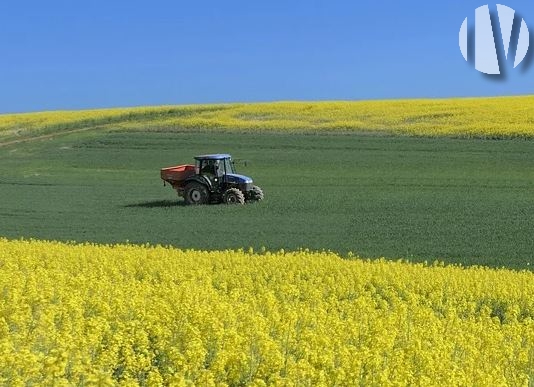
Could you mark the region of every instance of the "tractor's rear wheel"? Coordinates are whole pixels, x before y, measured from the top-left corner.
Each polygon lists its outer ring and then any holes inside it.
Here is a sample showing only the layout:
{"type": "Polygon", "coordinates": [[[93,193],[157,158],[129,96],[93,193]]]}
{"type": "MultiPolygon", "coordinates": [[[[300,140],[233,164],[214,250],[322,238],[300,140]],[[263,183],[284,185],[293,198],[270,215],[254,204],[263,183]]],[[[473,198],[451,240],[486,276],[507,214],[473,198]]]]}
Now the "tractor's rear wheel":
{"type": "Polygon", "coordinates": [[[208,203],[209,199],[209,193],[207,188],[205,185],[195,182],[191,182],[185,187],[184,196],[186,204],[193,205],[199,205],[208,203]]]}
{"type": "Polygon", "coordinates": [[[244,195],[240,189],[236,188],[231,188],[227,190],[226,190],[223,195],[223,203],[228,204],[243,204],[245,203],[245,199],[244,195]]]}
{"type": "Polygon", "coordinates": [[[260,201],[264,199],[264,193],[262,189],[258,186],[254,185],[251,189],[248,196],[248,200],[251,201],[260,201]]]}

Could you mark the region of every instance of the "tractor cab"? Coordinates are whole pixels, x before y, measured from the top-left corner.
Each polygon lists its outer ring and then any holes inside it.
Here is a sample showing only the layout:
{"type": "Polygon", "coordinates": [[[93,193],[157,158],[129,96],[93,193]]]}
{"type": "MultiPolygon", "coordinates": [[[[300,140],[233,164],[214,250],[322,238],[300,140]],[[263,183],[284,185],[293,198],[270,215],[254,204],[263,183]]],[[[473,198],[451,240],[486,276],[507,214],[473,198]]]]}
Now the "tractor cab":
{"type": "Polygon", "coordinates": [[[218,154],[216,155],[211,155],[199,156],[195,157],[195,168],[196,174],[201,175],[205,175],[214,178],[219,178],[223,177],[227,174],[234,174],[235,172],[232,160],[230,155],[224,154],[218,154]]]}
{"type": "Polygon", "coordinates": [[[244,193],[248,192],[252,187],[253,180],[250,177],[242,175],[236,173],[233,162],[229,154],[215,154],[211,155],[195,156],[195,170],[197,175],[207,178],[215,186],[235,186],[241,190],[244,193]]]}

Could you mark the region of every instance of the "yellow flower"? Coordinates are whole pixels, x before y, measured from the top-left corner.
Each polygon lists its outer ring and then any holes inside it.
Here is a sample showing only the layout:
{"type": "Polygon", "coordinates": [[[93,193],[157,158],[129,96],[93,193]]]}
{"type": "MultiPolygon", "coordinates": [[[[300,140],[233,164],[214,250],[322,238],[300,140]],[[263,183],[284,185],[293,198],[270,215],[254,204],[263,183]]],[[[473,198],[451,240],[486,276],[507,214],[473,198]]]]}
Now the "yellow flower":
{"type": "Polygon", "coordinates": [[[181,250],[172,248],[124,245],[108,246],[0,239],[0,384],[5,385],[164,385],[359,385],[502,385],[527,386],[534,381],[534,273],[449,266],[438,263],[429,265],[381,260],[343,259],[333,253],[303,250],[296,252],[210,251],[181,250]]]}

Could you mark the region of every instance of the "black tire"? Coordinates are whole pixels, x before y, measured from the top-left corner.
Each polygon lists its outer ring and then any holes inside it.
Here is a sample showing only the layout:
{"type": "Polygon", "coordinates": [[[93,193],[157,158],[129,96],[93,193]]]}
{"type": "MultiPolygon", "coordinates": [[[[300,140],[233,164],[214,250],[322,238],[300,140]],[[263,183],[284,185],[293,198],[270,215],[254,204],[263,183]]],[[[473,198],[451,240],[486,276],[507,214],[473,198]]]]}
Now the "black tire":
{"type": "Polygon", "coordinates": [[[196,182],[190,182],[185,188],[184,193],[184,197],[186,204],[193,205],[199,205],[208,203],[209,199],[209,194],[208,190],[206,186],[200,183],[196,182]]]}
{"type": "Polygon", "coordinates": [[[258,186],[254,185],[251,189],[248,196],[249,196],[249,201],[260,201],[264,199],[264,193],[262,189],[258,186]]]}
{"type": "Polygon", "coordinates": [[[245,203],[245,199],[244,195],[240,189],[236,188],[231,188],[227,190],[226,190],[223,195],[223,203],[228,204],[243,204],[245,203]]]}

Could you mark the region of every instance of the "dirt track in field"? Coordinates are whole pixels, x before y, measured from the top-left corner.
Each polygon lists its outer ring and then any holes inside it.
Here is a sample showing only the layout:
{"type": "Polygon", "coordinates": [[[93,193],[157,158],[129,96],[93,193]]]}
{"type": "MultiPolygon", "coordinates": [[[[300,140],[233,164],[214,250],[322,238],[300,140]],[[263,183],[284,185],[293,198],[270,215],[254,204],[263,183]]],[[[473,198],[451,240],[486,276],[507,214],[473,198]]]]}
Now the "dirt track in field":
{"type": "Polygon", "coordinates": [[[58,136],[81,132],[97,129],[101,129],[104,127],[89,127],[85,128],[75,129],[71,130],[58,132],[49,134],[30,137],[14,140],[4,141],[4,142],[0,140],[0,147],[8,146],[31,141],[44,140],[58,137],[58,136]]]}

